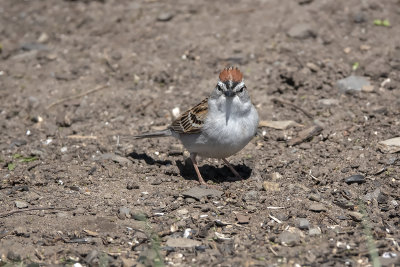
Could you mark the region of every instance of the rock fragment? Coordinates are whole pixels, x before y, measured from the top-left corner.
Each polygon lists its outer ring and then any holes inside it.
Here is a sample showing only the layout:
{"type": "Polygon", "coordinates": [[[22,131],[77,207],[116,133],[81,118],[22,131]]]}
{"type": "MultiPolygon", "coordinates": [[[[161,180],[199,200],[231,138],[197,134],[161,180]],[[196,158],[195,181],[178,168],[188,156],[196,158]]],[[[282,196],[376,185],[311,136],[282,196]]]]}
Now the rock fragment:
{"type": "Polygon", "coordinates": [[[185,238],[171,238],[167,240],[166,245],[170,247],[185,248],[190,248],[194,247],[199,246],[202,244],[201,242],[196,240],[185,238]]]}
{"type": "Polygon", "coordinates": [[[386,153],[395,153],[400,152],[400,137],[396,137],[394,138],[389,139],[382,141],[381,140],[378,144],[378,148],[381,152],[386,153]]]}
{"type": "Polygon", "coordinates": [[[192,198],[198,200],[202,199],[204,197],[221,197],[223,193],[224,192],[215,189],[209,188],[205,188],[198,186],[196,186],[182,193],[184,197],[192,198]]]}
{"type": "Polygon", "coordinates": [[[326,207],[323,205],[319,203],[314,203],[309,206],[309,210],[315,212],[320,212],[327,211],[326,207]]]}
{"type": "Polygon", "coordinates": [[[369,81],[366,77],[360,76],[355,76],[351,75],[351,76],[341,79],[337,81],[337,86],[340,91],[344,93],[347,93],[351,94],[355,92],[359,92],[363,90],[363,88],[369,89],[371,85],[369,81]]]}
{"type": "Polygon", "coordinates": [[[366,182],[365,176],[358,174],[354,175],[352,175],[344,179],[345,183],[350,184],[355,184],[353,183],[361,184],[366,182]]]}
{"type": "Polygon", "coordinates": [[[17,200],[16,202],[15,200],[15,206],[20,209],[26,208],[28,207],[28,203],[24,202],[26,201],[21,201],[17,200]]]}
{"type": "Polygon", "coordinates": [[[315,38],[317,35],[313,28],[310,24],[306,23],[300,23],[293,26],[288,30],[287,35],[292,38],[298,39],[302,39],[315,38]]]}
{"type": "Polygon", "coordinates": [[[294,246],[300,243],[300,236],[298,233],[287,231],[283,231],[279,236],[278,238],[281,244],[285,246],[294,246]]]}

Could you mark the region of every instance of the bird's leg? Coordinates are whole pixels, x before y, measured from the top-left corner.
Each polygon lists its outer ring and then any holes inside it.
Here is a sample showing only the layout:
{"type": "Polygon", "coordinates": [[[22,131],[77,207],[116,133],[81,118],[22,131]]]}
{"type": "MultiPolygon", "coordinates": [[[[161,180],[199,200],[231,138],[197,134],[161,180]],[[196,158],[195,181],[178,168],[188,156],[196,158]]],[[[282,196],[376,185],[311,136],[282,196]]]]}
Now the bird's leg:
{"type": "Polygon", "coordinates": [[[222,159],[227,166],[231,171],[237,178],[242,179],[242,177],[240,175],[233,167],[225,158],[222,158],[222,159]]]}
{"type": "Polygon", "coordinates": [[[198,156],[194,153],[191,153],[190,156],[191,159],[197,175],[198,177],[199,183],[202,184],[207,185],[207,184],[202,177],[198,167],[197,164],[196,156],[198,156]]]}

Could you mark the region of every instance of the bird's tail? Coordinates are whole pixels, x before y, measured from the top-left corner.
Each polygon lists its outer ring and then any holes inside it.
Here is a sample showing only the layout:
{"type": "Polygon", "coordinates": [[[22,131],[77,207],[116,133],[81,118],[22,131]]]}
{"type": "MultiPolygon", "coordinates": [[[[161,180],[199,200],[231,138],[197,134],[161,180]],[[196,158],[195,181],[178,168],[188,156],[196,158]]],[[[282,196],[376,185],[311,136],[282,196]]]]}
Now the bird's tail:
{"type": "Polygon", "coordinates": [[[172,136],[172,133],[170,129],[165,129],[165,130],[154,132],[144,133],[140,135],[134,136],[135,139],[151,138],[164,137],[172,136]]]}

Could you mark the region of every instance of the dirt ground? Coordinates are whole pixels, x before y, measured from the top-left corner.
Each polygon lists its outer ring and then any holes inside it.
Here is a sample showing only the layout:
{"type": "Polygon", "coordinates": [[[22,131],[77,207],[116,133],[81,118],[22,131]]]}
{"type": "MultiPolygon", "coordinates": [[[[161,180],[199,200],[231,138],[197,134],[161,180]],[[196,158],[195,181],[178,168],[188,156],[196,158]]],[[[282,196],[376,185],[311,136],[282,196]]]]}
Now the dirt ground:
{"type": "Polygon", "coordinates": [[[66,264],[79,266],[352,266],[400,266],[400,157],[398,153],[386,153],[378,148],[378,142],[400,136],[400,2],[396,0],[322,0],[194,1],[130,1],[126,0],[82,1],[14,1],[1,1],[0,14],[0,266],[66,264]],[[184,111],[208,96],[216,83],[219,71],[229,65],[238,66],[244,74],[246,83],[264,126],[259,128],[259,134],[239,153],[229,159],[244,178],[238,181],[221,162],[203,158],[200,170],[212,188],[198,187],[194,170],[179,142],[173,139],[133,140],[133,134],[165,128],[173,119],[173,109],[184,111]],[[366,76],[371,84],[360,91],[345,93],[336,82],[351,75],[366,76]],[[295,121],[286,129],[269,128],[270,121],[295,121]],[[313,130],[308,139],[303,136],[309,129],[313,130]]]}

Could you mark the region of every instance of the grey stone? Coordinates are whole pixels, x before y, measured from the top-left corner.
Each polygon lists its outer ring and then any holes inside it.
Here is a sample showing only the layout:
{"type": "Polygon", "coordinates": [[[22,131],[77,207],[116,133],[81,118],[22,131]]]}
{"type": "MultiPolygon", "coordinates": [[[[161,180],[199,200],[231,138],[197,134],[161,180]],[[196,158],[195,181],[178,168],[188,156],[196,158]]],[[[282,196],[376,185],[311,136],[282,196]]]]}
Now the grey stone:
{"type": "Polygon", "coordinates": [[[131,218],[131,209],[130,209],[126,207],[121,207],[119,210],[118,216],[120,219],[131,218]]]}
{"type": "Polygon", "coordinates": [[[157,177],[154,177],[150,179],[149,183],[152,185],[160,185],[163,181],[162,182],[161,178],[157,177]]]}
{"type": "Polygon", "coordinates": [[[205,188],[198,186],[196,187],[194,187],[182,193],[185,197],[193,198],[197,200],[199,200],[203,198],[204,197],[221,197],[223,193],[224,192],[215,189],[209,188],[205,188]]]}
{"type": "Polygon", "coordinates": [[[348,213],[348,214],[354,221],[361,222],[363,218],[363,215],[361,213],[353,211],[349,212],[348,213]]]}
{"type": "Polygon", "coordinates": [[[302,218],[298,218],[297,220],[297,224],[298,228],[302,230],[306,230],[309,229],[310,223],[308,219],[302,218]]]}
{"type": "Polygon", "coordinates": [[[63,212],[58,212],[57,215],[58,218],[65,218],[69,217],[69,216],[68,212],[65,212],[61,211],[63,212]]]}
{"type": "Polygon", "coordinates": [[[339,104],[339,100],[337,99],[321,99],[319,101],[318,99],[318,103],[321,105],[326,106],[337,106],[339,104]]]}
{"type": "Polygon", "coordinates": [[[387,203],[389,198],[388,197],[387,195],[382,192],[381,191],[377,198],[377,202],[380,204],[385,204],[387,203]]]}
{"type": "Polygon", "coordinates": [[[122,58],[122,54],[118,51],[113,51],[111,54],[111,58],[114,60],[118,61],[119,60],[122,58]]]}
{"type": "Polygon", "coordinates": [[[258,201],[259,197],[258,192],[253,190],[252,190],[248,192],[243,196],[243,200],[247,202],[258,201]]]}
{"type": "Polygon", "coordinates": [[[118,163],[122,165],[127,165],[131,164],[131,161],[127,158],[111,153],[105,153],[100,156],[100,159],[105,160],[111,160],[118,163]]]}
{"type": "Polygon", "coordinates": [[[366,194],[363,198],[365,201],[370,201],[374,199],[377,199],[381,191],[380,188],[378,188],[376,189],[372,192],[366,194]]]}
{"type": "Polygon", "coordinates": [[[46,154],[46,153],[38,149],[31,149],[30,151],[30,155],[33,156],[39,156],[37,157],[43,158],[46,154]]]}
{"type": "Polygon", "coordinates": [[[85,214],[86,210],[84,208],[80,207],[79,207],[77,208],[73,211],[74,216],[75,215],[80,215],[85,214]]]}
{"type": "Polygon", "coordinates": [[[367,63],[365,67],[365,74],[376,79],[382,77],[387,78],[390,72],[391,72],[391,68],[386,59],[382,57],[377,57],[377,59],[367,63]]]}
{"type": "Polygon", "coordinates": [[[313,201],[317,201],[317,202],[321,201],[321,196],[319,194],[311,193],[308,198],[313,201]]]}
{"type": "Polygon", "coordinates": [[[278,238],[280,243],[283,245],[288,246],[294,246],[300,243],[300,236],[299,234],[287,231],[283,231],[279,236],[278,238]]]}
{"type": "Polygon", "coordinates": [[[159,255],[159,253],[154,249],[144,249],[140,254],[139,258],[136,260],[140,263],[133,266],[140,267],[151,266],[155,266],[155,262],[160,262],[159,255]]]}
{"type": "Polygon", "coordinates": [[[24,202],[26,201],[21,201],[17,200],[16,202],[15,200],[15,206],[20,209],[25,208],[29,207],[28,206],[28,203],[24,202]]]}
{"type": "Polygon", "coordinates": [[[11,148],[15,147],[19,147],[27,144],[27,141],[22,139],[15,139],[15,141],[14,139],[10,145],[11,148]]]}
{"type": "Polygon", "coordinates": [[[398,252],[391,251],[389,252],[384,252],[379,259],[380,262],[382,267],[399,266],[400,264],[400,253],[398,252]]]}
{"type": "Polygon", "coordinates": [[[338,80],[337,82],[337,86],[340,91],[345,93],[349,93],[360,92],[363,88],[371,86],[370,82],[369,81],[366,77],[360,76],[352,76],[354,75],[338,80]]]}
{"type": "Polygon", "coordinates": [[[170,12],[162,12],[157,16],[157,20],[159,21],[166,22],[171,20],[174,16],[174,14],[170,12]]]}
{"type": "Polygon", "coordinates": [[[319,203],[314,203],[309,206],[309,210],[315,212],[320,212],[325,211],[327,210],[325,206],[319,203]]]}
{"type": "Polygon", "coordinates": [[[176,211],[178,215],[183,216],[188,214],[189,212],[187,209],[183,208],[184,209],[180,209],[176,211]]]}
{"type": "Polygon", "coordinates": [[[85,258],[85,262],[87,262],[89,264],[95,259],[97,258],[99,254],[97,250],[93,250],[89,252],[85,258]]]}
{"type": "Polygon", "coordinates": [[[15,261],[15,262],[19,261],[18,262],[22,260],[21,255],[18,254],[11,250],[9,252],[8,250],[7,257],[10,261],[15,261]]]}
{"type": "Polygon", "coordinates": [[[379,150],[384,153],[395,153],[400,152],[400,137],[396,137],[396,138],[389,139],[382,141],[379,142],[378,145],[379,150]]]}
{"type": "Polygon", "coordinates": [[[300,5],[304,5],[309,4],[313,2],[313,0],[298,0],[298,4],[300,5]]]}
{"type": "Polygon", "coordinates": [[[366,17],[364,13],[360,12],[359,12],[353,15],[353,22],[356,23],[362,23],[366,21],[366,17]]]}
{"type": "Polygon", "coordinates": [[[352,175],[346,178],[345,179],[344,181],[348,184],[352,184],[356,183],[358,184],[365,183],[366,181],[365,176],[358,174],[356,175],[352,175]]]}
{"type": "Polygon", "coordinates": [[[50,49],[45,45],[38,43],[25,43],[20,46],[21,50],[28,51],[36,50],[41,51],[45,51],[50,49]]]}
{"type": "Polygon", "coordinates": [[[19,236],[28,237],[26,238],[30,237],[30,234],[29,234],[27,229],[26,228],[22,226],[19,226],[15,228],[14,231],[13,231],[16,236],[19,236]]]}
{"type": "Polygon", "coordinates": [[[195,203],[197,200],[193,198],[189,197],[186,197],[185,200],[186,203],[195,203]]]}
{"type": "Polygon", "coordinates": [[[136,183],[132,181],[129,181],[127,184],[126,188],[129,190],[138,189],[139,189],[139,185],[136,183]]]}
{"type": "Polygon", "coordinates": [[[309,229],[309,235],[312,236],[317,236],[322,234],[321,229],[318,227],[313,227],[309,229]]]}
{"type": "Polygon", "coordinates": [[[132,213],[132,218],[138,221],[146,221],[148,216],[144,213],[142,212],[136,212],[132,213]]]}
{"type": "Polygon", "coordinates": [[[191,239],[183,238],[171,238],[167,240],[166,245],[170,247],[189,248],[199,246],[203,244],[199,241],[191,239]]]}
{"type": "Polygon", "coordinates": [[[37,97],[33,96],[29,96],[28,99],[28,108],[33,109],[35,109],[39,107],[40,103],[37,97]]]}
{"type": "Polygon", "coordinates": [[[297,39],[304,39],[311,38],[315,38],[317,34],[315,32],[310,24],[304,23],[300,23],[293,26],[289,29],[287,33],[289,37],[297,39]]]}

